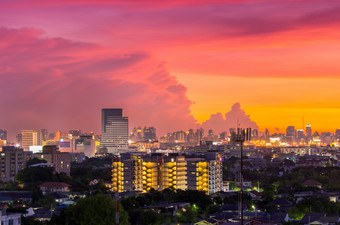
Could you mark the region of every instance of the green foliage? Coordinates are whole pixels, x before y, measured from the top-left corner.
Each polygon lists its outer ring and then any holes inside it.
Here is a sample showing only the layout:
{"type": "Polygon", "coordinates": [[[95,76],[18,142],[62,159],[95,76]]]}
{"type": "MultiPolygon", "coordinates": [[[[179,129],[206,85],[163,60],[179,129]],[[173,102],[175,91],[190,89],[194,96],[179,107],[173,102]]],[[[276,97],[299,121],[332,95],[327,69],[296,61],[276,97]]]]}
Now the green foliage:
{"type": "Polygon", "coordinates": [[[264,187],[264,191],[262,193],[262,201],[266,202],[267,203],[273,200],[275,195],[274,185],[273,187],[273,185],[269,185],[264,187]]]}
{"type": "Polygon", "coordinates": [[[151,189],[149,194],[151,195],[152,204],[156,204],[161,201],[165,201],[165,198],[162,193],[153,189],[151,189]]]}
{"type": "Polygon", "coordinates": [[[19,187],[17,182],[9,181],[8,181],[4,183],[5,184],[1,186],[0,189],[0,190],[7,191],[18,191],[22,189],[19,187]]]}
{"type": "Polygon", "coordinates": [[[41,183],[49,181],[53,181],[53,168],[47,167],[31,167],[19,171],[17,175],[16,176],[16,180],[24,184],[24,189],[28,190],[32,190],[36,188],[41,183]]]}
{"type": "Polygon", "coordinates": [[[34,191],[33,189],[32,196],[32,201],[33,203],[37,203],[39,200],[44,198],[42,191],[39,189],[35,189],[34,191]]]}
{"type": "Polygon", "coordinates": [[[194,207],[190,206],[187,207],[182,209],[183,210],[178,210],[177,214],[178,218],[178,222],[188,223],[192,223],[196,222],[199,215],[197,211],[194,207]]]}
{"type": "Polygon", "coordinates": [[[188,202],[192,204],[196,204],[202,211],[205,211],[207,206],[211,204],[212,202],[210,198],[206,193],[202,191],[192,190],[186,190],[186,191],[178,189],[175,194],[173,200],[175,202],[188,202]]]}
{"type": "Polygon", "coordinates": [[[55,208],[56,204],[55,199],[53,196],[47,194],[47,195],[44,196],[36,201],[37,204],[43,206],[53,208],[55,208]]]}
{"type": "Polygon", "coordinates": [[[33,219],[35,218],[29,217],[25,217],[21,216],[21,225],[43,225],[46,223],[33,219]]]}
{"type": "MultiPolygon", "coordinates": [[[[183,210],[179,210],[177,215],[180,222],[191,221],[195,221],[200,214],[204,213],[206,209],[212,202],[209,196],[205,194],[206,193],[201,191],[185,190],[174,190],[169,188],[160,192],[152,189],[149,193],[142,195],[127,197],[121,200],[122,205],[129,215],[129,220],[131,224],[158,224],[168,222],[176,219],[169,215],[163,214],[157,216],[152,210],[144,210],[140,208],[150,205],[159,203],[160,201],[177,202],[187,202],[191,203],[191,207],[187,208],[183,210]],[[141,221],[148,221],[148,223],[141,221]]],[[[221,199],[216,198],[215,201],[221,202],[221,199]]]]}
{"type": "Polygon", "coordinates": [[[212,204],[208,206],[205,212],[206,215],[209,215],[219,211],[220,207],[220,206],[213,204],[212,204]]]}
{"type": "Polygon", "coordinates": [[[87,165],[85,165],[81,164],[74,167],[71,167],[71,177],[73,177],[71,184],[71,190],[76,192],[81,191],[86,191],[95,189],[95,190],[99,189],[104,193],[108,191],[108,190],[103,187],[104,183],[101,184],[96,186],[91,186],[90,187],[89,182],[95,179],[102,180],[111,180],[111,168],[105,168],[97,169],[94,167],[87,165]]]}
{"type": "MultiPolygon", "coordinates": [[[[83,199],[78,200],[76,204],[63,210],[60,215],[53,218],[50,224],[59,225],[102,225],[113,224],[115,223],[115,219],[116,203],[112,198],[106,197],[102,194],[98,194],[94,196],[89,196],[83,199]]],[[[124,207],[119,207],[120,217],[120,224],[124,225],[129,224],[127,215],[123,208],[124,207]]]]}
{"type": "Polygon", "coordinates": [[[138,218],[138,223],[136,224],[143,225],[148,225],[153,224],[155,225],[160,224],[162,223],[162,219],[160,215],[153,211],[150,210],[146,211],[141,211],[138,218]]]}
{"type": "Polygon", "coordinates": [[[213,198],[214,205],[215,204],[221,206],[223,203],[223,199],[219,196],[217,196],[213,198]]]}
{"type": "Polygon", "coordinates": [[[323,212],[327,214],[338,214],[340,211],[340,203],[336,202],[332,202],[326,197],[317,197],[319,198],[313,197],[307,197],[309,198],[305,198],[297,203],[293,208],[289,210],[289,214],[291,218],[297,219],[301,219],[307,212],[323,212]]]}

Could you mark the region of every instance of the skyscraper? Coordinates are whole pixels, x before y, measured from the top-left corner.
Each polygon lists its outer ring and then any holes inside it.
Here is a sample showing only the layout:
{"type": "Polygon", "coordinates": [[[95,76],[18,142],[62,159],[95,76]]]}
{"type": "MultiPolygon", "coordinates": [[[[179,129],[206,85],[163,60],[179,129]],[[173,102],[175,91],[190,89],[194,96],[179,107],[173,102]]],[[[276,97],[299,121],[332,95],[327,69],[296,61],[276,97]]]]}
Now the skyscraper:
{"type": "Polygon", "coordinates": [[[102,109],[102,130],[101,147],[106,147],[109,153],[117,153],[119,149],[128,148],[128,117],[123,117],[123,109],[102,109]]]}
{"type": "Polygon", "coordinates": [[[340,129],[337,129],[335,133],[335,138],[340,140],[340,129]]]}
{"type": "Polygon", "coordinates": [[[309,124],[307,124],[306,129],[306,135],[307,137],[311,137],[312,136],[312,132],[311,125],[309,124]]]}
{"type": "Polygon", "coordinates": [[[301,141],[301,139],[304,139],[304,133],[303,129],[299,129],[298,131],[297,129],[297,135],[298,141],[301,141]]]}
{"type": "Polygon", "coordinates": [[[286,130],[286,135],[288,142],[294,142],[296,138],[296,131],[294,126],[288,126],[286,130]]]}
{"type": "Polygon", "coordinates": [[[143,129],[143,133],[144,141],[155,141],[156,139],[156,128],[152,127],[144,127],[143,129]]]}
{"type": "Polygon", "coordinates": [[[21,131],[22,139],[22,148],[26,151],[30,150],[29,149],[29,146],[34,146],[39,144],[39,139],[38,132],[35,130],[23,130],[21,131]]]}
{"type": "Polygon", "coordinates": [[[7,140],[7,131],[5,130],[0,129],[0,140],[7,140]]]}

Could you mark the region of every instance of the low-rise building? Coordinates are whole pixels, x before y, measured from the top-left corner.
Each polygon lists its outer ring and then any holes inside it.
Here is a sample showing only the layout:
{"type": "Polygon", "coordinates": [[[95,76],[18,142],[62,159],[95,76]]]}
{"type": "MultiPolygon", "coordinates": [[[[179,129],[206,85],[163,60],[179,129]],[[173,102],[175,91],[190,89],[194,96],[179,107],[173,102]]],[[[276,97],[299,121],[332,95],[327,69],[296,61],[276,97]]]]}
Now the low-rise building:
{"type": "Polygon", "coordinates": [[[68,174],[66,175],[70,175],[71,159],[71,153],[65,152],[60,152],[57,145],[47,145],[43,147],[43,152],[41,153],[36,153],[35,152],[34,157],[47,161],[47,163],[53,163],[54,165],[55,172],[60,173],[62,172],[68,174]]]}
{"type": "Polygon", "coordinates": [[[12,213],[6,212],[6,209],[0,209],[0,221],[1,225],[20,225],[21,223],[21,213],[12,213]]]}
{"type": "Polygon", "coordinates": [[[61,182],[46,182],[38,186],[43,193],[58,192],[68,192],[70,191],[69,188],[71,185],[61,182]]]}

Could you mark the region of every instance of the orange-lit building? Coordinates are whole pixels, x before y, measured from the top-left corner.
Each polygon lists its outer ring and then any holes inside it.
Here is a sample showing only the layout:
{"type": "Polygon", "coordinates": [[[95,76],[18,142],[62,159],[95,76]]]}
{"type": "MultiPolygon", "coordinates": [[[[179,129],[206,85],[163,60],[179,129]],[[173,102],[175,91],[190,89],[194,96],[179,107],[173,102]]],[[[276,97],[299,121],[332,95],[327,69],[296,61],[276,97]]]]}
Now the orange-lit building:
{"type": "Polygon", "coordinates": [[[147,192],[153,189],[161,191],[167,188],[180,189],[184,190],[188,189],[204,191],[208,194],[211,194],[222,190],[222,159],[220,155],[216,153],[206,153],[205,155],[198,158],[189,158],[176,154],[163,155],[161,154],[142,155],[127,154],[115,158],[112,167],[112,191],[124,192],[125,191],[138,191],[147,192]]]}

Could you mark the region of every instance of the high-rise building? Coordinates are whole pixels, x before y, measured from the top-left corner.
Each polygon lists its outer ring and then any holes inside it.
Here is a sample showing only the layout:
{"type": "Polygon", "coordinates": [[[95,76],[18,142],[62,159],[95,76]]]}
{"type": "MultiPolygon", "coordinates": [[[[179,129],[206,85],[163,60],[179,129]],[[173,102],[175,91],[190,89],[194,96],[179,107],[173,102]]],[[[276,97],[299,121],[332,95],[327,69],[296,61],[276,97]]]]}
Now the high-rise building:
{"type": "Polygon", "coordinates": [[[306,129],[306,135],[307,137],[311,137],[312,136],[312,132],[311,125],[309,124],[307,124],[306,129]]]}
{"type": "Polygon", "coordinates": [[[102,109],[102,131],[101,148],[107,148],[108,153],[117,153],[119,149],[123,149],[128,147],[128,117],[123,117],[123,109],[102,109]]]}
{"type": "Polygon", "coordinates": [[[298,141],[301,141],[301,139],[304,139],[304,133],[303,129],[299,129],[298,131],[297,129],[297,135],[298,141]]]}
{"type": "Polygon", "coordinates": [[[20,146],[22,146],[22,134],[21,133],[16,135],[17,144],[20,146]]]}
{"type": "Polygon", "coordinates": [[[195,133],[195,140],[196,144],[199,144],[202,140],[203,142],[204,134],[204,129],[202,128],[198,129],[197,129],[195,133]]]}
{"type": "Polygon", "coordinates": [[[265,136],[268,137],[270,136],[270,133],[268,129],[266,127],[265,132],[265,136]]]}
{"type": "Polygon", "coordinates": [[[164,157],[163,172],[163,176],[162,189],[169,188],[173,188],[174,190],[178,189],[182,189],[183,190],[187,188],[187,164],[186,160],[184,156],[166,156],[168,157],[164,157]]]}
{"type": "Polygon", "coordinates": [[[340,140],[340,129],[337,129],[335,133],[335,137],[336,139],[340,140]]]}
{"type": "Polygon", "coordinates": [[[88,157],[93,157],[95,154],[95,148],[96,148],[95,144],[95,140],[93,135],[81,135],[75,139],[75,148],[76,152],[84,152],[84,154],[88,157]]]}
{"type": "Polygon", "coordinates": [[[258,130],[256,129],[251,130],[252,134],[251,135],[252,138],[258,138],[259,134],[258,130]]]}
{"type": "Polygon", "coordinates": [[[195,137],[193,129],[189,129],[187,136],[187,142],[190,143],[194,143],[195,139],[195,137]]]}
{"type": "Polygon", "coordinates": [[[227,139],[227,132],[224,132],[220,133],[219,137],[220,139],[220,141],[226,141],[227,139]]]}
{"type": "Polygon", "coordinates": [[[288,126],[286,130],[286,136],[288,141],[290,142],[294,142],[296,138],[296,131],[294,126],[288,126]]]}
{"type": "Polygon", "coordinates": [[[26,167],[26,162],[32,158],[32,152],[26,151],[20,148],[17,148],[13,146],[7,146],[2,148],[2,150],[0,154],[0,161],[1,169],[0,173],[2,181],[3,180],[14,180],[14,178],[18,172],[26,167]]]}
{"type": "Polygon", "coordinates": [[[41,129],[39,134],[40,136],[40,140],[41,142],[49,140],[48,139],[48,130],[46,129],[41,129]]]}
{"type": "Polygon", "coordinates": [[[112,190],[121,192],[128,191],[140,191],[147,192],[153,189],[161,191],[166,188],[200,190],[206,192],[208,195],[222,190],[222,158],[217,152],[210,152],[193,158],[187,158],[183,156],[175,154],[170,154],[167,156],[160,154],[150,154],[142,156],[134,154],[126,153],[120,154],[120,157],[114,158],[112,169],[112,190]]]}
{"type": "Polygon", "coordinates": [[[143,133],[144,141],[155,141],[157,139],[156,136],[156,128],[154,127],[144,127],[143,129],[143,133]]]}
{"type": "Polygon", "coordinates": [[[35,130],[22,130],[21,133],[22,143],[21,145],[24,150],[27,151],[29,150],[29,146],[32,146],[39,145],[39,136],[37,131],[35,130]]]}
{"type": "Polygon", "coordinates": [[[207,136],[208,141],[213,141],[214,139],[214,134],[212,129],[209,129],[208,132],[208,138],[207,136]]]}
{"type": "Polygon", "coordinates": [[[7,131],[2,129],[0,129],[0,140],[7,140],[7,131]]]}

